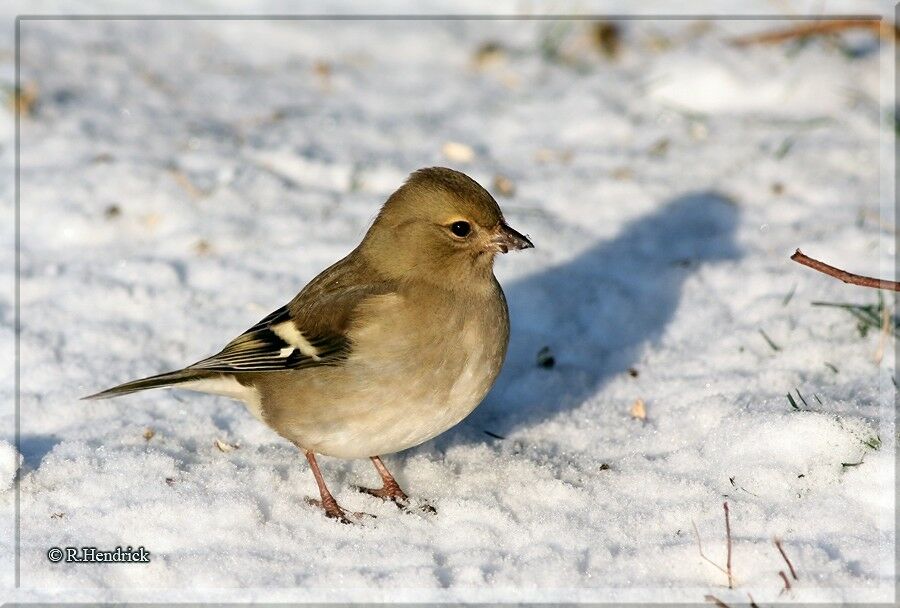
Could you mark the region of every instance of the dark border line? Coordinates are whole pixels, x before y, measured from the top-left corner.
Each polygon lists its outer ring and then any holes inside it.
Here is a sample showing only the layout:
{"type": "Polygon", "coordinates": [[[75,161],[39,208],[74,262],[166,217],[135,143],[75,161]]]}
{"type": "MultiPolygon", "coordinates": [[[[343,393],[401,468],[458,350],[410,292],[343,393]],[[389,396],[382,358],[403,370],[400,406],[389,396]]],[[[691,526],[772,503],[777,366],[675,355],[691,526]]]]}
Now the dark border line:
{"type": "MultiPolygon", "coordinates": [[[[21,66],[20,47],[21,35],[20,18],[15,20],[15,31],[14,35],[15,45],[14,109],[15,113],[14,192],[14,233],[15,252],[14,321],[14,350],[15,354],[14,371],[14,422],[15,444],[17,465],[21,452],[20,395],[21,316],[20,272],[21,268],[20,200],[20,111],[21,101],[20,70],[21,66]]],[[[15,532],[14,536],[15,552],[14,580],[16,589],[20,588],[20,545],[21,537],[20,514],[20,492],[21,468],[17,466],[14,478],[15,488],[14,515],[15,532]]]]}
{"type": "MultiPolygon", "coordinates": [[[[14,38],[15,53],[14,102],[15,119],[14,190],[14,242],[15,246],[14,323],[14,441],[17,459],[21,453],[21,362],[21,289],[20,177],[21,119],[20,115],[21,71],[21,21],[196,21],[445,21],[558,21],[601,20],[640,21],[660,20],[673,21],[708,20],[731,21],[821,21],[846,20],[883,21],[882,15],[872,14],[787,15],[669,14],[628,15],[618,14],[550,14],[528,15],[490,14],[364,14],[330,15],[320,14],[300,15],[278,14],[271,15],[137,14],[105,15],[20,14],[15,17],[14,38]]],[[[21,587],[21,469],[17,467],[14,479],[15,492],[14,509],[14,585],[17,590],[21,587]]],[[[895,15],[900,19],[900,3],[895,8],[895,15]]],[[[900,152],[900,140],[895,140],[895,150],[900,152]]],[[[900,66],[900,56],[895,55],[895,66],[900,66]]],[[[895,543],[895,552],[900,556],[900,544],[895,543]]],[[[895,178],[897,173],[897,159],[895,155],[895,178]]],[[[900,89],[900,82],[895,82],[895,89],[900,89]]]]}
{"type": "MultiPolygon", "coordinates": [[[[897,483],[898,460],[897,439],[897,425],[900,408],[897,407],[900,402],[900,393],[897,389],[897,361],[896,357],[900,349],[895,338],[894,345],[894,368],[891,377],[894,387],[894,523],[894,602],[900,595],[900,576],[897,576],[897,565],[900,561],[900,545],[897,541],[897,505],[900,500],[900,488],[897,483]]],[[[893,137],[894,150],[893,163],[894,173],[891,177],[891,183],[894,187],[893,197],[895,214],[900,198],[897,187],[900,165],[897,160],[900,155],[900,139],[898,139],[898,126],[900,122],[897,102],[900,91],[900,83],[897,79],[897,74],[900,74],[900,57],[895,48],[894,53],[894,86],[890,93],[894,94],[894,110],[890,118],[890,132],[893,137]]],[[[881,155],[879,155],[878,166],[878,192],[879,210],[884,199],[885,184],[882,178],[881,155]]],[[[894,273],[900,266],[900,248],[896,247],[900,239],[900,235],[894,233],[894,273]]],[[[894,25],[900,18],[900,3],[894,0],[894,25]]],[[[894,311],[897,311],[898,298],[894,296],[894,311]]],[[[879,72],[883,71],[883,67],[879,65],[879,72]]],[[[882,89],[881,96],[886,93],[882,89]]]]}
{"type": "Polygon", "coordinates": [[[326,20],[335,21],[439,21],[498,21],[502,20],[521,21],[584,20],[594,20],[598,19],[631,21],[646,20],[698,20],[705,19],[759,21],[767,20],[800,21],[863,20],[880,21],[883,16],[871,14],[839,14],[812,16],[798,15],[773,15],[765,14],[757,15],[673,14],[628,15],[620,14],[550,14],[528,15],[490,14],[364,14],[330,15],[319,14],[299,15],[282,14],[268,15],[253,14],[241,15],[166,14],[160,15],[153,14],[91,15],[87,14],[73,15],[55,15],[26,14],[17,16],[17,20],[71,20],[75,21],[92,20],[196,20],[223,21],[293,20],[304,21],[326,20]]]}

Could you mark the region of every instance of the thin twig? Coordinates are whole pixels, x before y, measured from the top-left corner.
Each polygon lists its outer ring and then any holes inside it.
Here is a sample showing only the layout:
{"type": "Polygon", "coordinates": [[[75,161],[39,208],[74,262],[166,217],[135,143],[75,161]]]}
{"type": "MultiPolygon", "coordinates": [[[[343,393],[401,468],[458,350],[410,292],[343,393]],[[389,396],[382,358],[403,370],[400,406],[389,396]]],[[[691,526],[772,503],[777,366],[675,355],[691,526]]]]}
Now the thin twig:
{"type": "Polygon", "coordinates": [[[789,580],[785,574],[783,570],[779,571],[779,575],[782,579],[784,583],[784,588],[780,593],[780,594],[791,590],[791,584],[789,580]]]}
{"type": "Polygon", "coordinates": [[[766,333],[765,331],[758,327],[758,331],[773,351],[781,351],[781,347],[774,342],[766,333]]]}
{"type": "Polygon", "coordinates": [[[785,551],[783,547],[781,539],[776,537],[773,541],[776,547],[780,553],[787,565],[794,580],[799,580],[796,571],[791,562],[787,556],[785,551]]]}
{"type": "Polygon", "coordinates": [[[783,298],[782,303],[783,306],[787,306],[793,297],[796,291],[797,285],[797,283],[794,283],[789,293],[783,298]]]}
{"type": "Polygon", "coordinates": [[[698,530],[694,521],[692,519],[692,524],[697,538],[698,548],[699,553],[702,558],[723,573],[727,575],[727,571],[709,558],[703,553],[701,541],[700,536],[698,530]]]}
{"type": "Polygon", "coordinates": [[[897,39],[897,28],[892,24],[875,20],[842,19],[840,20],[815,21],[794,26],[789,28],[763,32],[734,38],[730,41],[737,46],[746,46],[752,44],[774,44],[797,38],[802,38],[814,35],[822,35],[836,33],[852,29],[863,29],[871,31],[881,38],[890,40],[897,39]]]}
{"type": "Polygon", "coordinates": [[[187,175],[186,173],[177,167],[170,167],[169,171],[175,181],[193,200],[198,200],[203,198],[207,194],[197,187],[187,175]]]}
{"type": "Polygon", "coordinates": [[[730,524],[729,511],[728,503],[726,500],[723,504],[725,514],[726,534],[727,549],[726,566],[728,581],[729,590],[734,588],[733,582],[732,563],[732,544],[730,524]]]}
{"type": "Polygon", "coordinates": [[[789,392],[786,396],[791,406],[796,410],[800,410],[800,409],[793,397],[789,392]]]}
{"type": "Polygon", "coordinates": [[[791,257],[792,260],[818,271],[838,279],[846,283],[879,289],[884,289],[896,291],[900,291],[900,283],[892,281],[874,278],[851,273],[845,271],[829,265],[807,256],[798,249],[791,257]]]}
{"type": "Polygon", "coordinates": [[[723,601],[716,597],[712,595],[705,595],[704,598],[707,602],[713,603],[720,608],[730,608],[728,604],[724,603],[723,601]]]}

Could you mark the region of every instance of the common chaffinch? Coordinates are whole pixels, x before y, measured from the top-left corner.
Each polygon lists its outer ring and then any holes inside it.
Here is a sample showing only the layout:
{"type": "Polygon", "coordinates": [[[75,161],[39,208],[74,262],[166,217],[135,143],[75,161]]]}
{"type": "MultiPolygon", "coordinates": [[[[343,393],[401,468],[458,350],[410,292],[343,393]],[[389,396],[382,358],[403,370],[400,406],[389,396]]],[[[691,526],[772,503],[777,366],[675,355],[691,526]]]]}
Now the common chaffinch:
{"type": "Polygon", "coordinates": [[[481,402],[499,374],[508,346],[509,322],[505,296],[492,271],[495,254],[534,247],[528,238],[508,226],[497,203],[484,188],[463,173],[440,167],[417,170],[386,202],[360,244],[348,255],[319,274],[286,305],[269,314],[214,355],[177,371],[128,382],[85,398],[101,399],[158,387],[171,387],[227,396],[242,401],[254,415],[304,452],[317,482],[326,515],[346,523],[350,521],[325,484],[314,454],[345,458],[370,458],[382,478],[383,488],[360,490],[405,507],[409,499],[378,457],[423,443],[459,423],[481,402]]]}

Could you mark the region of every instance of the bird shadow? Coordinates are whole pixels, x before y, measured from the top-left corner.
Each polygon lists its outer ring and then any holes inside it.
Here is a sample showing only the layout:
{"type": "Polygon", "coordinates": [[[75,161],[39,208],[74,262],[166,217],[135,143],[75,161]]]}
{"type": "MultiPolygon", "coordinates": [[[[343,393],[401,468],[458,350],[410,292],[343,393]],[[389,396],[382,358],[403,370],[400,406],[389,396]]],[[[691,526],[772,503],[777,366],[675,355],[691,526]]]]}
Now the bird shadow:
{"type": "Polygon", "coordinates": [[[438,439],[434,447],[440,450],[454,444],[485,441],[485,433],[502,436],[575,408],[600,390],[608,380],[636,365],[642,351],[660,338],[677,309],[684,283],[702,264],[739,259],[740,252],[734,241],[739,212],[736,204],[725,195],[714,192],[694,192],[673,199],[654,212],[629,223],[614,239],[597,243],[573,259],[521,279],[505,287],[512,325],[509,353],[498,381],[480,408],[453,431],[438,439]],[[548,346],[552,362],[544,355],[540,364],[536,353],[548,346]]]}
{"type": "Polygon", "coordinates": [[[18,448],[22,458],[22,469],[37,469],[45,456],[52,451],[55,446],[62,441],[61,437],[51,434],[25,434],[20,437],[18,448]]]}

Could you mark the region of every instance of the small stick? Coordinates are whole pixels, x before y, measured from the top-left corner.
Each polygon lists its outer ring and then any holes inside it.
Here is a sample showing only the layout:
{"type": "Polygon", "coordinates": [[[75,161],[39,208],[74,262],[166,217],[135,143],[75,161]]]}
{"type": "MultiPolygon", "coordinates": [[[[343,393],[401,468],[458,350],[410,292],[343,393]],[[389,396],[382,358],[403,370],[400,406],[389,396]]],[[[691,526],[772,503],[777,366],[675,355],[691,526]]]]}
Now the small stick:
{"type": "Polygon", "coordinates": [[[705,555],[703,552],[702,547],[700,536],[698,530],[694,521],[692,519],[692,524],[697,538],[698,548],[699,553],[702,558],[723,573],[727,574],[726,570],[724,569],[705,555]]]}
{"type": "Polygon", "coordinates": [[[728,580],[728,585],[729,589],[733,589],[732,556],[732,544],[730,524],[729,511],[728,503],[726,500],[723,504],[725,515],[727,549],[726,567],[728,580]]]}
{"type": "Polygon", "coordinates": [[[172,176],[178,185],[187,192],[187,193],[192,199],[197,200],[204,198],[205,193],[199,189],[183,171],[176,167],[171,167],[169,170],[172,176]]]}
{"type": "Polygon", "coordinates": [[[787,565],[794,580],[799,580],[796,571],[791,562],[787,556],[785,551],[783,547],[781,539],[776,537],[773,541],[776,547],[780,553],[787,565]]]}
{"type": "Polygon", "coordinates": [[[716,597],[712,595],[705,595],[704,598],[707,602],[713,603],[720,608],[730,608],[728,604],[724,603],[723,601],[716,597]]]}
{"type": "Polygon", "coordinates": [[[871,31],[881,38],[889,40],[897,39],[897,27],[887,22],[882,23],[877,20],[845,19],[838,20],[815,21],[780,30],[769,31],[738,37],[730,41],[737,46],[746,46],[752,44],[776,44],[795,38],[801,38],[814,35],[822,35],[841,32],[852,29],[862,29],[871,31]]]}
{"type": "Polygon", "coordinates": [[[790,591],[791,589],[791,585],[789,580],[785,574],[783,570],[779,571],[779,575],[782,579],[784,583],[784,588],[779,595],[783,593],[786,591],[790,591]]]}
{"type": "Polygon", "coordinates": [[[874,278],[851,273],[845,271],[829,265],[813,258],[807,256],[797,249],[795,253],[791,256],[791,260],[838,279],[846,283],[879,289],[884,289],[896,291],[900,291],[900,283],[892,281],[874,278]]]}

